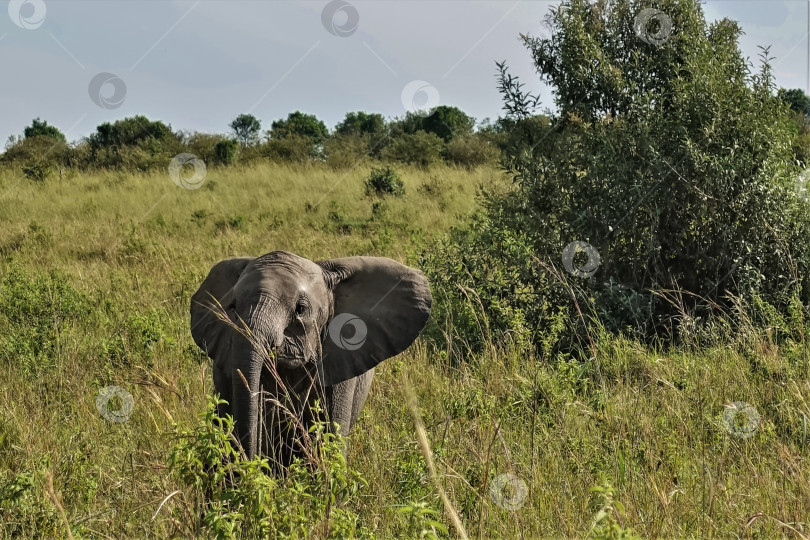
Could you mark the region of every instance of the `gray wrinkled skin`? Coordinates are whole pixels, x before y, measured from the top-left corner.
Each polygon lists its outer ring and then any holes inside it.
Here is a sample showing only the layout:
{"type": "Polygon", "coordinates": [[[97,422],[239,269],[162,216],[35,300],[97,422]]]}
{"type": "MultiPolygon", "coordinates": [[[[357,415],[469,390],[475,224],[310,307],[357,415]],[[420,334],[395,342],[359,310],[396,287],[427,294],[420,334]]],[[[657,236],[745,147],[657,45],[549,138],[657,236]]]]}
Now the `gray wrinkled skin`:
{"type": "Polygon", "coordinates": [[[235,431],[247,458],[262,453],[282,468],[303,449],[297,441],[317,417],[311,407],[319,400],[329,420],[339,425],[341,434],[347,435],[360,414],[373,380],[374,368],[381,361],[405,350],[416,338],[429,317],[432,299],[427,281],[421,272],[384,257],[350,257],[314,262],[288,252],[275,251],[257,258],[245,257],[224,260],[215,264],[191,300],[191,332],[196,343],[212,358],[215,391],[229,403],[220,407],[219,414],[233,415],[235,431]],[[347,348],[327,334],[330,320],[346,312],[361,320],[367,333],[360,346],[347,348]]]}

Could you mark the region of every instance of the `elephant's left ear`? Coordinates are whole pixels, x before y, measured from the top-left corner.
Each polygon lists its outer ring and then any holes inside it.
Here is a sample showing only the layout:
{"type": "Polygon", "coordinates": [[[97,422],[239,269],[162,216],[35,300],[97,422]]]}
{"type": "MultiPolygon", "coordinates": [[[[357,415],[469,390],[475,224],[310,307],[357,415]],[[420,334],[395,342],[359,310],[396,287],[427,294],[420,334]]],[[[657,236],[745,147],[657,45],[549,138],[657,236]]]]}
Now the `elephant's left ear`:
{"type": "Polygon", "coordinates": [[[431,311],[432,297],[427,279],[422,272],[387,258],[357,256],[316,262],[322,267],[326,281],[334,296],[334,310],[323,344],[323,360],[324,384],[330,386],[365,373],[383,360],[402,352],[415,340],[427,321],[431,311]]]}
{"type": "Polygon", "coordinates": [[[211,270],[196,292],[192,295],[190,305],[190,324],[192,337],[197,345],[203,350],[216,362],[222,362],[230,353],[230,347],[235,331],[218,317],[217,312],[224,310],[230,319],[236,318],[233,311],[234,301],[233,288],[246,267],[255,258],[249,257],[240,257],[221,261],[213,266],[211,270]]]}

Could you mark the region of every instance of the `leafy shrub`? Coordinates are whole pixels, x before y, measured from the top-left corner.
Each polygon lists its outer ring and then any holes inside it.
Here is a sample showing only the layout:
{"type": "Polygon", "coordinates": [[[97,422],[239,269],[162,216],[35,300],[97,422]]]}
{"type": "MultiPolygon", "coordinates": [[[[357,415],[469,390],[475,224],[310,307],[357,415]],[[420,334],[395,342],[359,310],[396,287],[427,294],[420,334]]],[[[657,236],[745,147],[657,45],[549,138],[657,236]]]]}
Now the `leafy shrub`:
{"type": "MultiPolygon", "coordinates": [[[[306,138],[295,135],[291,135],[284,138],[276,139],[272,139],[257,147],[259,154],[263,157],[276,162],[282,162],[303,163],[308,161],[317,154],[317,148],[311,139],[306,138]]],[[[250,154],[245,152],[246,156],[250,154]]]]}
{"type": "Polygon", "coordinates": [[[459,137],[449,142],[446,147],[444,153],[444,158],[449,162],[463,167],[470,170],[483,165],[490,165],[496,163],[500,155],[500,151],[498,147],[478,136],[473,135],[471,136],[459,137]]]}
{"type": "Polygon", "coordinates": [[[139,146],[132,146],[122,148],[104,149],[98,155],[98,164],[106,167],[112,165],[121,169],[129,171],[139,171],[144,172],[165,169],[170,159],[169,154],[162,154],[151,149],[144,148],[139,146]]]}
{"type": "Polygon", "coordinates": [[[202,520],[204,533],[221,538],[253,537],[258,538],[279,537],[283,538],[300,537],[339,538],[369,536],[369,532],[359,524],[358,515],[348,508],[356,502],[357,494],[365,482],[360,474],[348,468],[343,453],[345,442],[341,436],[330,432],[324,422],[317,422],[308,430],[313,443],[312,462],[306,463],[297,458],[281,478],[271,476],[267,458],[258,457],[249,461],[241,458],[238,449],[233,446],[233,419],[229,416],[221,419],[215,412],[218,400],[211,398],[197,425],[190,429],[176,428],[176,440],[169,457],[169,468],[191,492],[202,520]]]}
{"type": "Polygon", "coordinates": [[[236,162],[239,150],[239,144],[236,140],[227,139],[217,142],[213,152],[216,162],[225,165],[230,165],[236,162]]]}
{"type": "Polygon", "coordinates": [[[403,196],[405,192],[404,185],[398,172],[390,166],[386,166],[379,168],[372,168],[371,172],[365,183],[366,193],[368,195],[374,194],[382,196],[386,195],[403,196]]]}
{"type": "Polygon", "coordinates": [[[147,367],[151,367],[155,348],[158,343],[167,339],[162,325],[160,312],[154,310],[143,313],[135,312],[129,315],[124,324],[125,332],[116,334],[109,339],[101,341],[102,350],[108,360],[116,364],[130,364],[130,356],[137,355],[147,367]]]}
{"type": "Polygon", "coordinates": [[[85,317],[90,311],[90,303],[86,295],[75,289],[64,275],[58,272],[31,275],[18,267],[12,266],[0,284],[0,326],[7,329],[0,338],[0,361],[5,363],[21,362],[26,369],[33,370],[53,363],[59,336],[66,325],[73,324],[85,317]]]}
{"type": "Polygon", "coordinates": [[[617,491],[609,482],[605,481],[601,485],[591,488],[590,491],[594,493],[600,498],[599,505],[599,510],[594,518],[594,528],[592,532],[595,540],[640,540],[641,537],[637,535],[628,527],[623,527],[616,516],[623,521],[625,520],[625,512],[624,505],[620,502],[614,499],[617,491]]]}
{"type": "Polygon", "coordinates": [[[441,198],[447,195],[452,188],[452,185],[446,180],[440,176],[432,173],[418,188],[419,192],[429,197],[436,198],[441,198]]]}
{"type": "Polygon", "coordinates": [[[206,163],[212,163],[217,162],[216,145],[226,139],[221,135],[196,132],[192,133],[183,133],[181,143],[182,151],[193,154],[201,159],[206,163]]]}
{"type": "MultiPolygon", "coordinates": [[[[447,263],[464,285],[480,293],[485,315],[504,326],[513,315],[538,341],[559,312],[575,323],[595,317],[612,332],[632,332],[649,339],[677,338],[679,320],[710,317],[718,309],[729,309],[732,295],[749,301],[756,295],[781,312],[798,296],[805,304],[810,298],[810,228],[807,203],[797,198],[791,146],[793,134],[788,106],[775,97],[771,67],[765,56],[758,72],[751,72],[737,45],[741,29],[728,19],[707,25],[698,1],[662,1],[656,6],[675,21],[672,37],[658,48],[639,39],[633,27],[637,4],[630,0],[602,4],[572,0],[567,10],[552,10],[549,20],[555,32],[551,38],[524,38],[542,78],[554,86],[560,114],[543,134],[544,120],[532,125],[534,99],[521,90],[520,83],[501,66],[500,87],[509,116],[506,128],[515,130],[505,150],[503,163],[514,176],[516,187],[511,193],[487,200],[487,218],[455,237],[455,258],[447,263]],[[560,265],[565,247],[575,241],[588,242],[602,260],[591,278],[571,277],[560,265]],[[680,291],[677,300],[666,296],[670,290],[680,291]]],[[[458,292],[440,291],[452,299],[458,292]]],[[[439,283],[460,283],[446,277],[439,283]]]]}
{"type": "Polygon", "coordinates": [[[109,148],[119,148],[127,146],[136,146],[151,140],[159,145],[177,141],[178,137],[173,133],[170,127],[160,121],[152,121],[141,115],[137,115],[119,120],[112,123],[106,122],[97,126],[96,131],[88,137],[88,141],[94,149],[109,148]]]}
{"type": "Polygon", "coordinates": [[[438,540],[440,532],[447,536],[448,531],[446,526],[435,519],[441,516],[439,512],[428,507],[427,502],[421,501],[402,505],[397,508],[397,513],[407,518],[407,530],[412,534],[419,534],[415,538],[431,540],[438,540]]]}
{"type": "Polygon", "coordinates": [[[112,123],[106,122],[97,126],[96,131],[86,139],[91,151],[91,161],[87,165],[99,168],[115,167],[130,170],[146,171],[165,168],[172,157],[184,150],[182,137],[172,131],[171,127],[160,121],[152,121],[141,115],[120,119],[112,123]]]}
{"type": "Polygon", "coordinates": [[[553,119],[547,116],[533,114],[517,117],[505,117],[498,120],[495,134],[482,135],[496,142],[504,153],[510,156],[516,155],[523,150],[531,149],[533,155],[545,154],[553,150],[556,138],[556,126],[553,119]]]}
{"type": "Polygon", "coordinates": [[[207,219],[210,215],[209,211],[205,209],[200,209],[194,211],[191,216],[191,220],[199,226],[203,224],[207,219]]]}
{"type": "Polygon", "coordinates": [[[442,153],[444,149],[444,141],[435,134],[422,131],[418,131],[414,133],[404,133],[392,138],[388,144],[381,150],[381,157],[386,160],[397,161],[416,165],[425,168],[440,162],[442,153]]]}
{"type": "Polygon", "coordinates": [[[348,169],[356,166],[370,155],[370,137],[367,135],[334,135],[328,138],[324,143],[324,153],[326,157],[326,163],[334,169],[348,169]]]}
{"type": "Polygon", "coordinates": [[[0,521],[3,532],[11,537],[60,537],[64,535],[64,527],[53,505],[44,494],[46,475],[44,471],[24,471],[16,474],[8,470],[1,470],[0,475],[0,521]]]}
{"type": "Polygon", "coordinates": [[[55,168],[51,163],[45,162],[37,162],[29,166],[23,168],[23,173],[25,177],[38,182],[43,182],[55,174],[55,168]]]}
{"type": "Polygon", "coordinates": [[[475,120],[462,111],[458,107],[443,105],[435,107],[432,111],[431,114],[422,118],[421,127],[424,131],[435,134],[440,137],[443,141],[447,142],[460,137],[471,136],[475,125],[475,120]]]}
{"type": "Polygon", "coordinates": [[[247,230],[248,218],[242,215],[235,215],[233,216],[228,216],[227,218],[215,221],[215,226],[218,231],[223,232],[230,230],[238,230],[243,232],[247,230]]]}
{"type": "Polygon", "coordinates": [[[43,181],[54,175],[56,171],[62,168],[69,162],[70,148],[64,141],[47,136],[32,136],[24,138],[11,138],[6,146],[6,152],[0,156],[0,164],[8,165],[18,169],[27,177],[35,181],[43,181]]]}
{"type": "Polygon", "coordinates": [[[497,212],[477,214],[471,217],[470,223],[453,228],[449,237],[432,243],[423,250],[421,266],[433,288],[434,307],[425,333],[443,349],[449,342],[448,361],[455,364],[468,358],[470,353],[479,351],[489,343],[501,344],[506,340],[533,343],[546,352],[570,348],[575,342],[579,322],[566,302],[570,295],[564,285],[545,270],[532,256],[530,236],[503,226],[497,212]]]}

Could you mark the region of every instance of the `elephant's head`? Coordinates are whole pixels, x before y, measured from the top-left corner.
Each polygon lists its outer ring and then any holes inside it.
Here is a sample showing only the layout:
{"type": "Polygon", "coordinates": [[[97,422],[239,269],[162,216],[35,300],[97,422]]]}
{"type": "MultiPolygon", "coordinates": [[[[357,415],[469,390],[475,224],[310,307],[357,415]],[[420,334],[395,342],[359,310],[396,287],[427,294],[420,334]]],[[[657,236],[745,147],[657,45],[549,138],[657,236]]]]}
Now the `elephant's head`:
{"type": "Polygon", "coordinates": [[[217,391],[231,404],[227,410],[233,414],[236,432],[248,457],[257,453],[259,410],[258,394],[263,368],[269,360],[283,382],[306,373],[327,387],[361,375],[382,361],[406,349],[421,331],[429,315],[432,301],[429,286],[422,273],[390,259],[375,257],[350,257],[314,262],[288,252],[276,251],[257,258],[235,258],[217,262],[191,300],[191,328],[193,339],[214,360],[214,380],[217,391]],[[233,324],[246,326],[247,332],[238,332],[222,318],[222,309],[233,324]]]}

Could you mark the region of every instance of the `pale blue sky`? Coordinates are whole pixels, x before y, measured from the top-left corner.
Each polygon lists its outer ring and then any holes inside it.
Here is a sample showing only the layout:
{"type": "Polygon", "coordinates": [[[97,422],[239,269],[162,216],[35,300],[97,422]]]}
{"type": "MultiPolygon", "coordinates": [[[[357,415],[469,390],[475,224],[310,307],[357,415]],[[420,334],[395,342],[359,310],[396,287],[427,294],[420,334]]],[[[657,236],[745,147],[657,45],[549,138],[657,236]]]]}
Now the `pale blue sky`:
{"type": "MultiPolygon", "coordinates": [[[[457,106],[479,119],[500,115],[500,99],[495,86],[495,60],[507,60],[514,72],[543,96],[543,106],[552,106],[549,90],[539,87],[528,53],[518,41],[518,33],[544,34],[542,19],[554,2],[531,0],[466,1],[462,0],[350,0],[350,7],[334,16],[338,26],[351,22],[353,8],[359,18],[356,30],[345,38],[331,34],[321,20],[327,1],[125,0],[3,0],[0,17],[0,144],[38,116],[61,128],[71,141],[92,133],[97,124],[139,114],[170,123],[174,129],[226,133],[228,123],[239,113],[253,112],[267,129],[272,121],[298,109],[319,116],[331,128],[351,110],[379,112],[387,117],[402,116],[406,111],[401,92],[410,81],[423,80],[435,87],[440,103],[457,106]],[[89,81],[100,72],[114,73],[127,85],[122,106],[108,109],[95,105],[88,94],[89,81]]],[[[743,54],[756,61],[759,45],[771,45],[778,85],[807,89],[808,30],[808,0],[715,0],[703,4],[709,20],[726,17],[740,21],[746,33],[742,41],[743,54]]]]}

